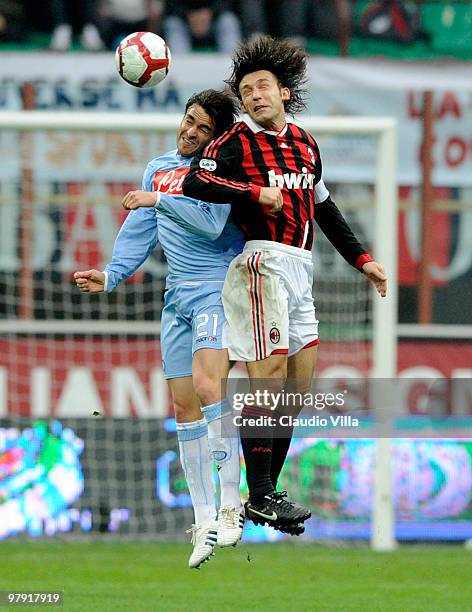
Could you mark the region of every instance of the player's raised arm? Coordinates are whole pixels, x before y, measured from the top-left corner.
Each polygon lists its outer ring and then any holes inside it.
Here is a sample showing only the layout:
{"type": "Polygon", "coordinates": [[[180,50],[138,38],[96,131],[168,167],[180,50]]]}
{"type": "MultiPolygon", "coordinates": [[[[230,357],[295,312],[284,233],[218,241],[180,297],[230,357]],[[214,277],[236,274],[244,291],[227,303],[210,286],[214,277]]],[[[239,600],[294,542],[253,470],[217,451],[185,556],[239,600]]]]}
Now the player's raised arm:
{"type": "Polygon", "coordinates": [[[240,181],[237,175],[237,169],[241,167],[242,159],[239,142],[230,136],[239,129],[239,124],[235,124],[231,129],[205,147],[202,153],[196,156],[191,165],[190,170],[183,183],[183,191],[184,195],[206,201],[217,203],[237,202],[247,203],[248,199],[267,207],[272,211],[280,210],[283,205],[282,195],[280,189],[276,187],[264,187],[251,182],[240,181]]]}

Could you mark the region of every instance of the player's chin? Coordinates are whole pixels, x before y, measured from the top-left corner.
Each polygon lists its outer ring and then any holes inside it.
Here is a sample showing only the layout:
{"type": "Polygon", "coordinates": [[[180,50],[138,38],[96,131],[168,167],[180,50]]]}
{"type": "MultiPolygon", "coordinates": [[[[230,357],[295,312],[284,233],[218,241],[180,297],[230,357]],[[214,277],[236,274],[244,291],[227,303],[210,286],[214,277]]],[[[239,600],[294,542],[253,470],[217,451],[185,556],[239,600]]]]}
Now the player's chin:
{"type": "Polygon", "coordinates": [[[261,108],[253,111],[254,119],[257,121],[266,120],[271,119],[272,111],[270,107],[263,107],[261,108]]]}
{"type": "Polygon", "coordinates": [[[179,144],[179,151],[182,156],[184,156],[188,157],[193,156],[196,152],[198,148],[198,144],[192,144],[184,142],[186,141],[181,141],[179,144]]]}

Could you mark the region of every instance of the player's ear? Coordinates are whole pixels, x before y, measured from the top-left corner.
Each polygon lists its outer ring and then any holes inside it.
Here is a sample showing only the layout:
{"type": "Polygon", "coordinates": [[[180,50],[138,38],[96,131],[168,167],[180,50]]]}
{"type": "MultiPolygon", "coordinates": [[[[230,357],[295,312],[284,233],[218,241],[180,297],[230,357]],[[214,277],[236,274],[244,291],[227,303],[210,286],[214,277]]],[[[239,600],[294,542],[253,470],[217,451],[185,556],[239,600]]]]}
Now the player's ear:
{"type": "Polygon", "coordinates": [[[239,105],[241,112],[246,113],[247,113],[247,110],[243,102],[240,99],[239,104],[239,105]]]}
{"type": "Polygon", "coordinates": [[[281,91],[282,102],[283,101],[287,101],[290,99],[291,95],[290,89],[286,87],[281,87],[280,91],[281,91]]]}

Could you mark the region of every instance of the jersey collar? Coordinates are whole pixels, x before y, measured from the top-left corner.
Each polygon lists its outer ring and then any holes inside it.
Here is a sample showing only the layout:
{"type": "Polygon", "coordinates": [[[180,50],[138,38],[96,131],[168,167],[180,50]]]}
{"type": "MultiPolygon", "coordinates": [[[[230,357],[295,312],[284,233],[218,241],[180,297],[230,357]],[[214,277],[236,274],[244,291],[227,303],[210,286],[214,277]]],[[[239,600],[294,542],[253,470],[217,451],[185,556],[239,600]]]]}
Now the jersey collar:
{"type": "Polygon", "coordinates": [[[266,130],[260,125],[253,120],[248,114],[243,114],[242,119],[254,133],[263,132],[272,135],[281,137],[285,136],[287,130],[288,124],[287,120],[282,129],[278,132],[266,130]]]}

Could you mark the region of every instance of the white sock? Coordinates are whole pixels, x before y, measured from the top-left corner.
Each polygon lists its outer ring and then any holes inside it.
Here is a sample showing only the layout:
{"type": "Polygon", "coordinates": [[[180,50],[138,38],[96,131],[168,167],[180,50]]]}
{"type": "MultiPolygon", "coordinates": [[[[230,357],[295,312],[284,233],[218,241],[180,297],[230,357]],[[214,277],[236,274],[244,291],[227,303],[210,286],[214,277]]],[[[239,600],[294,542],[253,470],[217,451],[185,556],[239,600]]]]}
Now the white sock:
{"type": "Polygon", "coordinates": [[[233,411],[228,401],[226,399],[202,408],[202,412],[208,425],[208,442],[210,450],[210,455],[217,465],[221,492],[221,506],[232,506],[236,508],[241,506],[239,487],[240,481],[240,466],[238,430],[233,421],[233,411]]]}
{"type": "Polygon", "coordinates": [[[180,459],[188,486],[193,506],[195,518],[195,524],[199,526],[205,526],[216,520],[215,489],[213,477],[213,467],[209,452],[208,441],[208,430],[205,419],[189,423],[176,423],[180,454],[180,459]]]}

